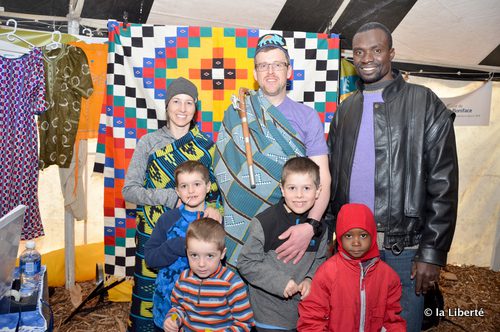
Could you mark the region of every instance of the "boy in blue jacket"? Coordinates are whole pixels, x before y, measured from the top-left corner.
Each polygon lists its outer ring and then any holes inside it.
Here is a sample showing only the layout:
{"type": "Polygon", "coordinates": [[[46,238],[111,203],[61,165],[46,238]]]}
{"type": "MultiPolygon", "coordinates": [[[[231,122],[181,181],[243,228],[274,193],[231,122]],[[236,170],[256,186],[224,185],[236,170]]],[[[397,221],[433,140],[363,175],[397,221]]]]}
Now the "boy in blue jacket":
{"type": "Polygon", "coordinates": [[[176,168],[174,175],[176,185],[175,189],[182,203],[178,208],[167,211],[158,220],[149,239],[146,243],[144,249],[145,261],[148,267],[159,269],[155,284],[155,290],[153,296],[153,319],[156,326],[162,331],[165,317],[171,306],[171,292],[181,272],[189,267],[185,249],[185,236],[189,224],[203,216],[203,211],[206,207],[205,198],[210,189],[209,171],[204,165],[197,161],[190,160],[183,163],[176,168]]]}

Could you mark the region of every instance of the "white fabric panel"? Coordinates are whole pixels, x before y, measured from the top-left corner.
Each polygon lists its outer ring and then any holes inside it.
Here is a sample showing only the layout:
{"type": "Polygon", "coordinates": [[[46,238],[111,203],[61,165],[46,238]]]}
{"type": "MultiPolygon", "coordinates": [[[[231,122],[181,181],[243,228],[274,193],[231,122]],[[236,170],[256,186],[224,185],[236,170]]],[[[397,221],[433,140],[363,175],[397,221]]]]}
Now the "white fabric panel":
{"type": "Polygon", "coordinates": [[[171,0],[155,0],[147,21],[148,24],[175,25],[188,25],[218,27],[238,27],[249,28],[270,29],[274,23],[284,5],[287,0],[254,0],[250,1],[244,0],[191,0],[187,1],[171,0]]]}
{"type": "Polygon", "coordinates": [[[395,48],[397,61],[442,65],[450,67],[456,66],[460,68],[474,67],[480,69],[488,70],[488,66],[477,66],[486,56],[500,44],[500,0],[418,0],[393,33],[393,43],[395,48]]]}
{"type": "MultiPolygon", "coordinates": [[[[448,260],[449,264],[462,264],[492,267],[494,262],[500,260],[499,253],[494,250],[500,229],[500,205],[499,201],[500,193],[500,133],[500,83],[494,81],[493,86],[490,120],[490,125],[473,127],[455,126],[457,149],[459,164],[459,204],[457,225],[454,238],[448,260]]],[[[430,88],[440,97],[451,97],[464,94],[475,90],[483,84],[482,82],[471,82],[430,79],[410,76],[410,82],[424,85],[430,88]]]]}

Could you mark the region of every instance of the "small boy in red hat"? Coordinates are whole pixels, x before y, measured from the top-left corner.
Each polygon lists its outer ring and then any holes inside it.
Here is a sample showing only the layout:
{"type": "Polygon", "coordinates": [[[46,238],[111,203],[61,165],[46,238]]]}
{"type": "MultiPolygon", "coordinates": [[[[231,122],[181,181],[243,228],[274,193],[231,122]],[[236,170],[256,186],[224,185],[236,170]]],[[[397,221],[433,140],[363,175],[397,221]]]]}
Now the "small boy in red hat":
{"type": "Polygon", "coordinates": [[[374,218],[370,209],[362,204],[346,204],[341,209],[337,217],[336,232],[339,252],[329,259],[319,267],[314,276],[309,296],[299,303],[299,319],[297,328],[299,332],[306,331],[340,331],[344,332],[355,331],[406,331],[406,323],[400,315],[401,310],[400,299],[402,290],[400,278],[385,262],[381,261],[376,239],[377,234],[374,218]]]}

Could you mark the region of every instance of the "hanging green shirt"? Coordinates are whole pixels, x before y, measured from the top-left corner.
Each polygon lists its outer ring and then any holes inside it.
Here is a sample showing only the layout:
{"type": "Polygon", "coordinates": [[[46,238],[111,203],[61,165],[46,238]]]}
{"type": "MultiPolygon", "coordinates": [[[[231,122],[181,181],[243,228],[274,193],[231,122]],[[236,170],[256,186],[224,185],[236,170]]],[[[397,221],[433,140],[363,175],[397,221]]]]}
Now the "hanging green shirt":
{"type": "Polygon", "coordinates": [[[73,148],[78,127],[82,97],[87,98],[92,94],[93,90],[91,75],[86,55],[80,48],[70,45],[62,44],[61,48],[50,50],[43,48],[43,54],[45,66],[45,76],[47,111],[40,116],[38,122],[40,138],[40,171],[51,165],[57,165],[63,168],[68,168],[71,162],[73,154],[73,148]]]}

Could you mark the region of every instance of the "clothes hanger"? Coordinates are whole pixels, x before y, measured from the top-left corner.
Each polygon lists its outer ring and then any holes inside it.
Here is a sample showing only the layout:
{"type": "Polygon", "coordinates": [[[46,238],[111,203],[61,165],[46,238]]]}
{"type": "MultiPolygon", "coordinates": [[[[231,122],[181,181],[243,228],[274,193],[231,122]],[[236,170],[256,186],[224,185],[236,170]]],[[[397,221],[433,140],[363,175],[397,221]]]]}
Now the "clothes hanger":
{"type": "Polygon", "coordinates": [[[22,37],[16,34],[17,28],[17,21],[14,19],[8,19],[5,25],[10,27],[11,22],[13,25],[13,30],[11,31],[0,34],[0,37],[6,37],[7,40],[11,42],[15,42],[17,40],[16,39],[21,41],[28,45],[32,50],[36,46],[22,37]]]}
{"type": "Polygon", "coordinates": [[[77,42],[88,42],[87,38],[92,38],[93,34],[92,30],[89,28],[83,28],[82,30],[82,34],[80,35],[81,34],[76,35],[74,34],[75,37],[77,37],[77,42]]]}
{"type": "Polygon", "coordinates": [[[90,28],[86,27],[84,28],[83,28],[80,34],[72,34],[77,38],[76,42],[83,42],[89,44],[107,44],[108,40],[108,38],[106,37],[102,37],[102,35],[99,30],[93,30],[90,28]]]}
{"type": "Polygon", "coordinates": [[[82,34],[89,37],[93,37],[93,33],[91,29],[89,28],[85,28],[82,30],[82,34]]]}
{"type": "Polygon", "coordinates": [[[46,49],[49,50],[57,49],[62,47],[61,41],[62,35],[60,31],[56,30],[52,32],[52,41],[46,45],[45,46],[46,49]]]}

